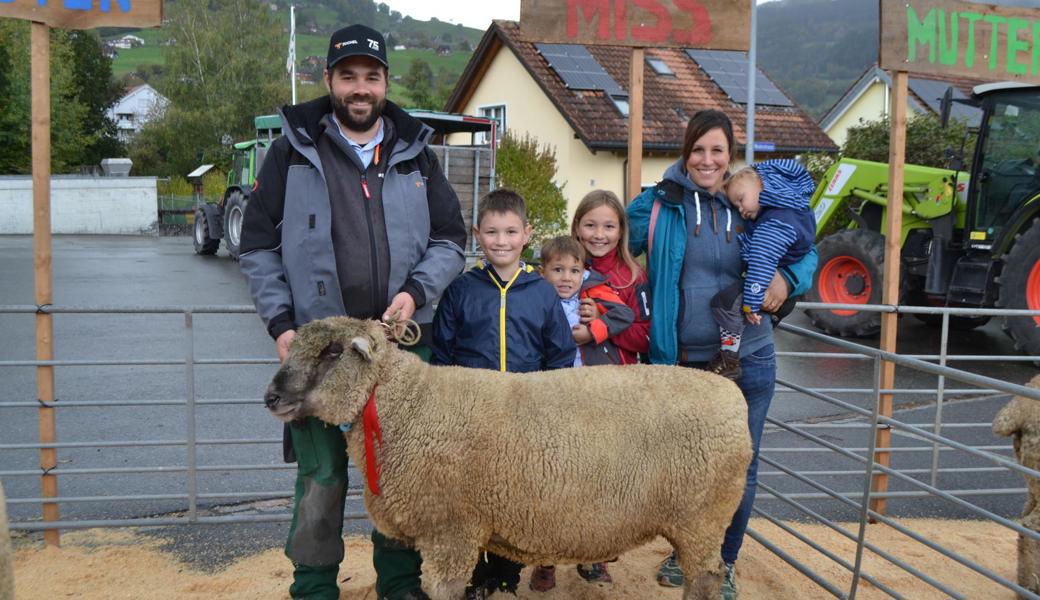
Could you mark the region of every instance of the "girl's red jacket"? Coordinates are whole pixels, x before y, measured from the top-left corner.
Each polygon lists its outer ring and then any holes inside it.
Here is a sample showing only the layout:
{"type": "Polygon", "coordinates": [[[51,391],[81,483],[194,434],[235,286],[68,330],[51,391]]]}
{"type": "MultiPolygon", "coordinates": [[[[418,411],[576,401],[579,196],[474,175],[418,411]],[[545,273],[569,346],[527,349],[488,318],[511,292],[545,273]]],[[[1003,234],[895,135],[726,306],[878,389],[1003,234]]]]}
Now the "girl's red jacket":
{"type": "Polygon", "coordinates": [[[637,353],[647,354],[649,347],[650,306],[648,279],[641,269],[632,284],[632,273],[626,264],[617,257],[617,248],[603,257],[593,257],[590,264],[591,269],[607,277],[608,282],[618,295],[635,313],[635,322],[623,331],[610,339],[620,351],[623,364],[633,364],[638,362],[637,353]]]}

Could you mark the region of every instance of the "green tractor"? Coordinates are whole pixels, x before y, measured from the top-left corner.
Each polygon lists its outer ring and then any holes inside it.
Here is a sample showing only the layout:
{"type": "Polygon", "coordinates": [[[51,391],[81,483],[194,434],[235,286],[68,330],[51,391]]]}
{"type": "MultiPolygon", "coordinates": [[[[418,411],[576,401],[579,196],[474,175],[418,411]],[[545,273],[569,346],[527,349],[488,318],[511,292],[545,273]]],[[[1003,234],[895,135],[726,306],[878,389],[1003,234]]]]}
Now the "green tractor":
{"type": "Polygon", "coordinates": [[[230,256],[237,260],[240,252],[241,233],[244,211],[254,184],[255,178],[272,143],[280,135],[281,124],[279,115],[265,115],[255,117],[256,138],[235,144],[231,168],[228,174],[227,185],[218,204],[202,203],[195,210],[193,240],[195,252],[201,255],[212,255],[216,253],[222,239],[230,256]]]}
{"type": "MultiPolygon", "coordinates": [[[[1013,83],[979,85],[965,102],[982,109],[970,174],[959,171],[907,165],[902,205],[900,305],[1040,309],[1040,134],[1040,86],[1013,83]]],[[[881,300],[888,175],[888,164],[843,159],[829,170],[811,202],[817,221],[819,265],[808,301],[847,304],[879,304],[881,300]],[[833,220],[849,217],[849,225],[836,233],[818,238],[833,220]]],[[[829,333],[844,336],[872,336],[880,330],[880,313],[851,310],[811,310],[806,311],[815,326],[829,333]]],[[[1016,349],[1030,355],[1040,355],[1040,317],[1004,317],[1003,330],[1013,339],[1016,349]]],[[[957,317],[950,317],[951,328],[970,329],[987,323],[988,317],[957,317]]],[[[947,92],[941,109],[944,126],[950,115],[951,97],[947,92]]],[[[939,315],[916,315],[927,323],[941,323],[939,315]]]]}

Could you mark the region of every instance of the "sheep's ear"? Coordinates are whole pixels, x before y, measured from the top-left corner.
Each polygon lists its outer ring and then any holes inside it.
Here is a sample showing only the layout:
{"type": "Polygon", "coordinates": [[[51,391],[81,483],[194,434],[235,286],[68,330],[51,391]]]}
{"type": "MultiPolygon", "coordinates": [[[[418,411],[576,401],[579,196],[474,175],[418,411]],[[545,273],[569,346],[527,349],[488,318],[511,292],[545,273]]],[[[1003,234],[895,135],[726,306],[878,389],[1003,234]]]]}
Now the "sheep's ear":
{"type": "Polygon", "coordinates": [[[356,351],[367,361],[372,361],[372,353],[369,341],[362,337],[354,337],[351,342],[352,348],[356,351]]]}

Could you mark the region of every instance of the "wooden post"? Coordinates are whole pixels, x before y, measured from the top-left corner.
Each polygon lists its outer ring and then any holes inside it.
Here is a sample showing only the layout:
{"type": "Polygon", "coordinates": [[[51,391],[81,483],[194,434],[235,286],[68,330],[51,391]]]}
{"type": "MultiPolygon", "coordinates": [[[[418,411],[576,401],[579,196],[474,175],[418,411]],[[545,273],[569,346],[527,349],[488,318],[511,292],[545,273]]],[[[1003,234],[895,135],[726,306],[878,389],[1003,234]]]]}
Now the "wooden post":
{"type": "Polygon", "coordinates": [[[641,191],[641,168],[643,132],[643,89],[644,55],[645,50],[641,47],[633,47],[631,54],[629,97],[629,131],[627,171],[627,187],[624,200],[626,204],[636,197],[641,191]]]}
{"type": "MultiPolygon", "coordinates": [[[[51,172],[51,129],[49,65],[50,61],[49,35],[50,27],[43,23],[31,22],[31,130],[32,150],[34,270],[35,303],[39,306],[48,305],[52,303],[50,180],[51,172]]],[[[56,439],[55,416],[51,404],[54,400],[54,380],[53,367],[40,365],[37,369],[37,394],[41,405],[39,409],[39,440],[41,444],[53,443],[56,439]]],[[[53,328],[51,315],[38,312],[35,319],[36,351],[37,360],[53,360],[53,328]]],[[[44,473],[41,477],[41,497],[52,498],[57,496],[57,477],[48,472],[57,466],[56,449],[40,449],[40,466],[44,473]]],[[[44,503],[43,508],[43,521],[55,521],[59,519],[59,508],[57,503],[44,503]]],[[[60,546],[60,534],[58,530],[46,530],[44,534],[45,543],[50,546],[60,546]]]]}
{"type": "MultiPolygon", "coordinates": [[[[902,210],[904,178],[908,73],[904,71],[895,71],[892,78],[892,92],[890,96],[890,135],[888,200],[886,224],[882,303],[888,305],[899,305],[899,277],[900,273],[902,210]]],[[[898,315],[894,313],[882,313],[880,350],[896,353],[898,315]]],[[[886,466],[890,465],[890,429],[878,429],[876,437],[876,451],[874,459],[878,464],[886,466]]],[[[895,364],[884,360],[881,365],[879,387],[883,389],[893,389],[895,381],[895,364]]],[[[881,393],[879,415],[891,417],[893,408],[892,393],[881,393]]],[[[872,482],[872,492],[885,492],[888,488],[888,475],[876,472],[872,482]]],[[[873,498],[870,509],[883,514],[886,507],[886,498],[873,498]]]]}

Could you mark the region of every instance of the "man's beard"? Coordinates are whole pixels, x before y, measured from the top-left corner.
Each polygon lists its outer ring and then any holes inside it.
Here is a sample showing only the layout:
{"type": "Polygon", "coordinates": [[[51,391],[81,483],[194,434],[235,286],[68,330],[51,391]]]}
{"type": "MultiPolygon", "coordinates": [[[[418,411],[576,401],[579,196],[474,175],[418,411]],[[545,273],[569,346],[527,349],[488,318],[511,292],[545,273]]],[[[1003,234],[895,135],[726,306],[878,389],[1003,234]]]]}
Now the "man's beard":
{"type": "Polygon", "coordinates": [[[371,104],[371,109],[367,117],[361,120],[357,119],[351,114],[347,104],[352,100],[358,99],[355,97],[350,97],[343,99],[333,97],[332,102],[334,113],[340,123],[351,131],[364,132],[369,130],[381,116],[385,106],[385,98],[371,104]]]}

